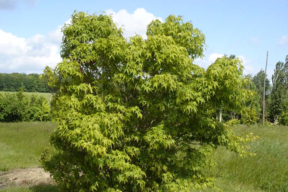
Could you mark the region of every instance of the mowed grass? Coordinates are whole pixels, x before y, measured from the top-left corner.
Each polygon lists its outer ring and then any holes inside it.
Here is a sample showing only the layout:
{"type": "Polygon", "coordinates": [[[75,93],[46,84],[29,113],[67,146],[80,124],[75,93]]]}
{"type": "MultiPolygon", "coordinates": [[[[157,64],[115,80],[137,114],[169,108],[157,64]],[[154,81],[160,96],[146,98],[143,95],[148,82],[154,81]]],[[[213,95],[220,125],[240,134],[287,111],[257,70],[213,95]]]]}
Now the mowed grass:
{"type": "Polygon", "coordinates": [[[17,168],[40,167],[40,164],[39,160],[42,152],[48,145],[50,136],[56,127],[56,124],[49,122],[22,122],[20,123],[0,123],[0,171],[5,171],[17,168]]]}
{"type": "MultiPolygon", "coordinates": [[[[32,94],[45,97],[46,98],[48,102],[50,102],[52,98],[52,94],[51,93],[47,93],[35,92],[24,92],[24,94],[28,95],[32,95],[32,94]]],[[[0,91],[0,93],[18,93],[16,92],[8,92],[0,91]]]]}

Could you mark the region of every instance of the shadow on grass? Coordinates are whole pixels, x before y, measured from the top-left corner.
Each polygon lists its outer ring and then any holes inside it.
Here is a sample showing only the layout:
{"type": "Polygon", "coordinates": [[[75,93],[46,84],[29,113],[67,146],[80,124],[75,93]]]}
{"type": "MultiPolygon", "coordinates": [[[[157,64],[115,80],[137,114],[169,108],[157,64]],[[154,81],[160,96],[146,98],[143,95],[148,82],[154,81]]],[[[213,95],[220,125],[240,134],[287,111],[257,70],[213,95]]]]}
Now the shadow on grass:
{"type": "Polygon", "coordinates": [[[42,185],[37,185],[29,187],[30,190],[34,192],[60,192],[59,187],[54,185],[44,184],[46,185],[40,184],[42,185]]]}

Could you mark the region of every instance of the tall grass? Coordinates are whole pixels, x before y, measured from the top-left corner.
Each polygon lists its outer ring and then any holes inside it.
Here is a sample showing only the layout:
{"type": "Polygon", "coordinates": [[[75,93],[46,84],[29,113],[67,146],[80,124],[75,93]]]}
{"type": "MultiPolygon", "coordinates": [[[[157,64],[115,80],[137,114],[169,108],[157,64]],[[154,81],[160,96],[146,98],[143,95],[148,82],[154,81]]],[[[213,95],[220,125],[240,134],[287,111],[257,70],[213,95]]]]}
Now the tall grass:
{"type": "Polygon", "coordinates": [[[10,187],[0,190],[2,192],[59,192],[59,188],[57,186],[53,185],[38,185],[36,186],[17,187],[10,187]]]}
{"type": "Polygon", "coordinates": [[[235,132],[239,135],[244,135],[252,132],[254,135],[258,135],[259,139],[250,144],[250,151],[257,154],[255,156],[242,158],[222,148],[217,149],[213,157],[218,164],[213,169],[208,171],[209,174],[217,178],[216,182],[218,187],[223,189],[223,191],[260,191],[283,192],[288,192],[288,127],[280,126],[263,127],[261,126],[253,126],[249,127],[245,126],[239,126],[235,128],[235,132]]]}
{"type": "Polygon", "coordinates": [[[47,146],[49,142],[49,138],[56,126],[56,124],[49,122],[23,122],[19,123],[0,123],[0,171],[4,171],[16,168],[21,168],[36,167],[40,165],[39,160],[42,152],[47,146]]]}
{"type": "MultiPolygon", "coordinates": [[[[237,126],[234,131],[239,135],[245,135],[251,132],[259,136],[259,139],[251,143],[250,151],[256,153],[256,156],[242,158],[222,148],[217,149],[213,156],[214,159],[218,165],[210,170],[205,170],[208,175],[216,178],[216,186],[226,192],[262,192],[266,191],[275,192],[288,192],[288,127],[280,126],[263,127],[261,126],[237,126]]],[[[49,138],[57,124],[46,122],[26,122],[24,123],[0,123],[0,171],[8,170],[18,168],[38,167],[40,164],[38,161],[43,150],[48,144],[49,138]]],[[[43,186],[14,188],[8,188],[4,191],[26,191],[57,191],[57,186],[43,186]]],[[[209,192],[216,191],[211,189],[201,191],[209,192]]]]}

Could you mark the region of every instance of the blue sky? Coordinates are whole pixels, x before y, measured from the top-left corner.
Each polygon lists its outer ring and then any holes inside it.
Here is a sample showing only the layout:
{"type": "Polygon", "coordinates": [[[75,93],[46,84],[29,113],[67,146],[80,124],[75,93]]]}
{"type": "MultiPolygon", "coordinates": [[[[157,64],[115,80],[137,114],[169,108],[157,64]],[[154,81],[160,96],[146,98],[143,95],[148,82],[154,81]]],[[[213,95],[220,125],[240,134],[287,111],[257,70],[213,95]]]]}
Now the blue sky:
{"type": "Polygon", "coordinates": [[[208,66],[218,57],[224,54],[234,54],[242,59],[246,68],[245,73],[256,74],[259,70],[265,66],[266,55],[266,51],[269,50],[268,71],[269,77],[273,72],[275,65],[278,61],[284,61],[286,55],[288,55],[288,0],[244,0],[240,1],[224,0],[180,0],[176,1],[152,0],[139,1],[83,0],[0,0],[0,72],[8,72],[41,73],[46,65],[53,67],[61,60],[59,55],[61,39],[61,26],[68,21],[74,10],[91,13],[101,13],[105,11],[109,13],[113,13],[113,19],[120,25],[125,25],[125,31],[124,35],[128,37],[136,33],[145,36],[146,25],[152,20],[158,18],[164,20],[169,14],[182,15],[185,21],[192,21],[193,25],[199,29],[205,34],[207,47],[205,51],[205,58],[194,61],[204,67],[208,66]]]}

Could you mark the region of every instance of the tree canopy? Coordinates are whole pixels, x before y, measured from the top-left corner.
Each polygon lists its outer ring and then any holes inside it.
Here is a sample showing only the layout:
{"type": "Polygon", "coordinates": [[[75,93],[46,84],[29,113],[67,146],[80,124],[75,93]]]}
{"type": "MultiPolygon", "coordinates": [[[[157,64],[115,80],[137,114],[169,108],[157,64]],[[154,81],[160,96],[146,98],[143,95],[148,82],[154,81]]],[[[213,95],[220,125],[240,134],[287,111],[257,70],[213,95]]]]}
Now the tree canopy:
{"type": "Polygon", "coordinates": [[[122,29],[117,27],[110,16],[104,14],[96,15],[91,15],[81,12],[75,12],[72,16],[71,24],[66,24],[63,29],[63,38],[61,55],[63,59],[54,69],[46,68],[43,76],[51,87],[59,88],[52,101],[52,107],[53,115],[58,124],[58,128],[51,138],[51,142],[58,152],[54,153],[44,152],[42,157],[42,161],[45,168],[66,191],[124,191],[189,191],[193,188],[212,186],[212,181],[201,172],[202,168],[212,166],[211,152],[219,146],[223,146],[232,151],[242,154],[246,154],[244,142],[248,141],[252,137],[243,138],[235,136],[229,128],[215,120],[213,116],[219,106],[232,110],[241,111],[245,102],[252,93],[244,87],[250,82],[242,76],[243,67],[239,59],[223,57],[219,59],[206,70],[193,63],[196,58],[202,57],[205,44],[205,36],[201,31],[193,26],[191,22],[184,22],[182,18],[171,15],[163,22],[156,20],[149,24],[147,30],[147,40],[136,34],[127,41],[122,35],[122,29]]]}
{"type": "Polygon", "coordinates": [[[280,115],[285,109],[286,105],[288,108],[288,91],[287,93],[288,87],[288,61],[285,65],[283,62],[278,62],[275,67],[274,72],[272,76],[272,81],[273,85],[271,95],[271,104],[270,108],[271,112],[271,118],[273,121],[278,119],[280,115]]]}

